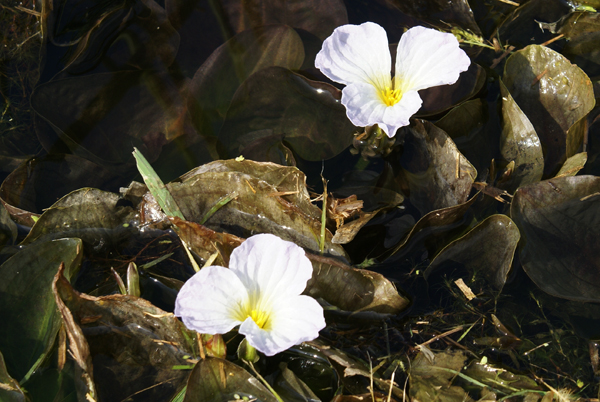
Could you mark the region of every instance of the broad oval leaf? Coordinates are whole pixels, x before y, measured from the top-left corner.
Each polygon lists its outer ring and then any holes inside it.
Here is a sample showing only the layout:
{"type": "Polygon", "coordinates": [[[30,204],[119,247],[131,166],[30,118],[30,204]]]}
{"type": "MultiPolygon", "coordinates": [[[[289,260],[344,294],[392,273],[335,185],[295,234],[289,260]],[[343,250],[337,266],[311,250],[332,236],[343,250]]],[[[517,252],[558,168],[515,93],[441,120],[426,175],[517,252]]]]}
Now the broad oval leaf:
{"type": "Polygon", "coordinates": [[[340,0],[311,0],[289,1],[282,2],[277,0],[226,0],[221,2],[226,19],[235,32],[240,32],[246,29],[259,27],[274,24],[283,24],[310,32],[323,40],[329,36],[335,28],[348,23],[348,19],[344,2],[340,0]]]}
{"type": "Polygon", "coordinates": [[[520,238],[519,230],[509,217],[505,215],[498,214],[488,217],[465,235],[446,246],[433,260],[424,273],[426,279],[433,271],[446,261],[452,261],[462,264],[472,272],[482,276],[497,290],[502,290],[511,267],[515,251],[520,238]]]}
{"type": "Polygon", "coordinates": [[[541,180],[544,168],[544,161],[541,143],[537,134],[533,126],[527,117],[522,111],[517,104],[502,81],[500,79],[500,85],[502,100],[502,133],[500,139],[500,153],[507,163],[514,162],[514,170],[507,183],[503,183],[502,187],[507,189],[511,193],[520,186],[530,184],[541,180]]]}
{"type": "Polygon", "coordinates": [[[526,273],[542,290],[554,296],[581,301],[600,301],[600,218],[600,178],[592,176],[567,176],[544,181],[520,188],[516,191],[511,207],[511,217],[519,228],[523,239],[523,244],[520,250],[520,261],[526,273]]]}
{"type": "Polygon", "coordinates": [[[61,319],[58,313],[51,287],[52,281],[61,262],[65,262],[65,275],[70,279],[79,268],[83,251],[82,241],[78,239],[62,239],[53,241],[39,242],[24,248],[0,266],[0,322],[0,347],[10,374],[21,382],[27,379],[43,362],[52,347],[61,324],[61,319]]]}
{"type": "Polygon", "coordinates": [[[472,184],[477,176],[477,172],[471,164],[459,151],[449,136],[443,131],[430,122],[422,120],[414,120],[410,126],[401,128],[398,134],[404,137],[404,149],[399,161],[408,182],[410,202],[423,214],[435,210],[454,206],[465,202],[470,194],[472,184]]]}
{"type": "Polygon", "coordinates": [[[311,81],[286,69],[278,67],[271,67],[262,70],[249,77],[235,94],[219,136],[221,143],[225,145],[229,158],[244,154],[244,149],[251,147],[255,142],[268,140],[268,144],[276,144],[282,140],[297,154],[305,160],[314,161],[332,158],[341,152],[352,143],[353,135],[357,130],[346,117],[346,110],[340,102],[340,91],[325,83],[311,81]]]}
{"type": "Polygon", "coordinates": [[[236,90],[249,76],[267,67],[276,66],[292,69],[299,69],[304,59],[304,50],[302,42],[295,30],[288,26],[282,25],[273,25],[247,30],[239,33],[215,50],[196,72],[189,87],[190,96],[187,103],[196,129],[203,136],[213,137],[217,136],[236,90]]]}
{"type": "Polygon", "coordinates": [[[511,95],[531,122],[540,139],[544,152],[544,175],[548,176],[556,172],[561,164],[569,157],[575,154],[582,142],[584,131],[578,124],[594,107],[595,100],[591,81],[580,68],[572,64],[563,55],[543,46],[531,45],[515,53],[506,62],[503,79],[511,95]]]}
{"type": "Polygon", "coordinates": [[[259,380],[255,378],[242,368],[226,360],[212,357],[207,357],[198,362],[192,371],[189,378],[184,402],[214,402],[233,401],[245,396],[250,400],[261,402],[277,402],[277,400],[259,380]]]}

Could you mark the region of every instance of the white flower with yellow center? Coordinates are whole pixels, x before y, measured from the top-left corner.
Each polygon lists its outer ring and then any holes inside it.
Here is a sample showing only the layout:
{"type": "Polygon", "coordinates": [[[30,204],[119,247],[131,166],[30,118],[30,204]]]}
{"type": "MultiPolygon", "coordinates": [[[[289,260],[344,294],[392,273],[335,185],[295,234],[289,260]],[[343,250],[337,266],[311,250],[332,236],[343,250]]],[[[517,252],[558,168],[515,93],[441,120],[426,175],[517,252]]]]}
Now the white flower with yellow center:
{"type": "Polygon", "coordinates": [[[422,101],[417,91],[436,86],[456,83],[461,72],[466,71],[470,64],[470,59],[460,47],[457,39],[451,34],[419,26],[411,28],[403,34],[398,45],[395,67],[395,77],[391,76],[391,57],[386,32],[380,25],[370,22],[359,25],[346,25],[338,27],[324,42],[321,51],[317,54],[315,64],[327,77],[336,82],[346,85],[342,92],[341,102],[346,108],[348,117],[355,126],[364,127],[376,124],[390,137],[394,136],[398,128],[409,124],[409,118],[420,109],[422,101]]]}
{"type": "Polygon", "coordinates": [[[270,234],[260,234],[249,238],[232,252],[228,269],[220,266],[211,266],[203,268],[185,283],[177,296],[174,314],[179,316],[187,327],[200,333],[211,334],[224,334],[239,325],[239,333],[245,335],[249,344],[266,355],[271,356],[302,342],[317,339],[319,331],[325,327],[325,322],[322,307],[312,298],[301,294],[312,275],[312,265],[301,247],[270,234]]]}

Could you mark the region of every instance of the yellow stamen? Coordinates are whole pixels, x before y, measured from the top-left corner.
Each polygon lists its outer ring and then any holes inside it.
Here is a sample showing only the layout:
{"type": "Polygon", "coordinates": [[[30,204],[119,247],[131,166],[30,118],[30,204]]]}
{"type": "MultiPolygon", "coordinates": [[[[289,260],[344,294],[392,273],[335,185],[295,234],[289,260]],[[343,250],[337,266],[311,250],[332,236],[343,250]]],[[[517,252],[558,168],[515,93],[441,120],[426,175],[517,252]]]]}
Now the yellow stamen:
{"type": "Polygon", "coordinates": [[[250,317],[259,327],[264,329],[267,323],[269,317],[268,313],[267,313],[263,311],[252,310],[248,317],[250,317]]]}
{"type": "Polygon", "coordinates": [[[402,92],[398,89],[393,89],[387,86],[386,86],[384,90],[380,90],[379,94],[382,101],[388,106],[392,106],[399,102],[401,100],[402,96],[402,92]]]}

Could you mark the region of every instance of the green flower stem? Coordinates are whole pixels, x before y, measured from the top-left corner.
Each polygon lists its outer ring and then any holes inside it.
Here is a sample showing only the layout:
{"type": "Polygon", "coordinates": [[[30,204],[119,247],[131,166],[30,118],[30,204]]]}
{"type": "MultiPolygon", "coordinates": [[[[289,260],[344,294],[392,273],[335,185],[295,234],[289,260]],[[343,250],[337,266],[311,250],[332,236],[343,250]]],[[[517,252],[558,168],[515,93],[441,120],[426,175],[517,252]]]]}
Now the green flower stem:
{"type": "MultiPolygon", "coordinates": [[[[284,402],[283,400],[271,386],[260,374],[255,368],[252,362],[250,361],[246,361],[246,362],[251,368],[255,375],[267,388],[274,396],[278,401],[279,402],[284,402]]],[[[248,349],[249,348],[255,349],[252,346],[248,345],[248,349]]]]}

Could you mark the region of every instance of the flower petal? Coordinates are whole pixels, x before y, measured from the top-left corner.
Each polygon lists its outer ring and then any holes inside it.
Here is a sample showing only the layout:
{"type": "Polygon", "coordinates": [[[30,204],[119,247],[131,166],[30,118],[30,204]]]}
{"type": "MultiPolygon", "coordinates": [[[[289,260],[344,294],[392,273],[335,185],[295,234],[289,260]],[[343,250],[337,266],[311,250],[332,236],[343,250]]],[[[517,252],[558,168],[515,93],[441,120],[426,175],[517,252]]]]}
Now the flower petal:
{"type": "Polygon", "coordinates": [[[308,296],[301,295],[283,300],[275,306],[271,313],[269,328],[263,329],[259,328],[253,320],[249,318],[242,323],[239,329],[240,333],[245,335],[249,343],[258,350],[268,356],[272,356],[302,342],[312,340],[319,336],[319,331],[325,327],[325,322],[322,308],[317,301],[308,296]]]}
{"type": "Polygon", "coordinates": [[[236,274],[229,269],[218,266],[209,266],[202,269],[187,281],[178,293],[175,305],[174,315],[181,317],[186,327],[201,333],[212,334],[223,334],[228,332],[240,323],[241,306],[247,305],[248,294],[246,289],[236,274]]]}
{"type": "MultiPolygon", "coordinates": [[[[249,238],[232,252],[229,265],[230,269],[234,271],[248,290],[249,295],[258,295],[262,301],[267,304],[264,308],[269,308],[269,304],[282,297],[286,298],[299,295],[304,291],[307,282],[312,276],[313,268],[303,249],[292,242],[286,241],[272,234],[259,234],[249,238]]],[[[263,309],[259,304],[258,309],[263,309]]]]}
{"type": "Polygon", "coordinates": [[[335,29],[331,36],[324,41],[321,51],[316,55],[315,66],[333,81],[347,85],[356,82],[369,83],[380,88],[391,87],[391,57],[386,32],[380,25],[371,22],[367,22],[360,25],[344,25],[335,29]]]}
{"type": "Polygon", "coordinates": [[[422,104],[422,100],[416,91],[409,91],[403,94],[399,102],[392,106],[388,106],[381,100],[379,92],[376,88],[371,85],[362,83],[354,83],[345,87],[342,91],[342,97],[341,102],[346,108],[347,116],[354,125],[361,127],[370,126],[376,124],[390,137],[394,136],[398,128],[409,124],[409,120],[412,115],[418,111],[422,104]]]}
{"type": "Polygon", "coordinates": [[[395,88],[400,88],[404,93],[412,90],[416,91],[430,87],[454,83],[458,80],[460,73],[467,70],[470,64],[470,59],[460,47],[457,39],[452,34],[440,32],[433,29],[418,26],[410,29],[403,34],[398,45],[395,72],[395,88]]]}

